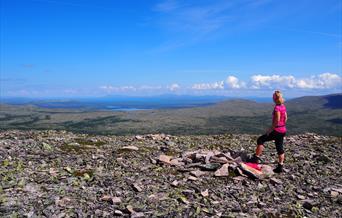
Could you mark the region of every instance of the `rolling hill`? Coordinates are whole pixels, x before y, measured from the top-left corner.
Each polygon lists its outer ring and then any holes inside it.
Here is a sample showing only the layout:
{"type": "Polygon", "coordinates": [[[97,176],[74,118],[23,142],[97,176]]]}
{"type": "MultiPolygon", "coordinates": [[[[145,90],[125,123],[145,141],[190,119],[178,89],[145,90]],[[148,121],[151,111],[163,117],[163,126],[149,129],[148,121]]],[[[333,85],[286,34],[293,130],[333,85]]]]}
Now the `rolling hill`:
{"type": "MultiPolygon", "coordinates": [[[[212,134],[235,133],[262,134],[270,125],[273,107],[271,103],[258,103],[254,101],[246,100],[227,100],[211,105],[190,108],[129,111],[89,110],[83,108],[75,109],[47,108],[38,107],[33,105],[8,105],[2,104],[0,110],[0,129],[55,129],[96,134],[109,134],[120,135],[154,133],[164,133],[180,135],[189,134],[212,134]]],[[[289,118],[288,125],[289,134],[294,134],[308,132],[313,132],[321,134],[342,136],[342,109],[341,105],[342,93],[323,96],[310,96],[302,97],[290,100],[286,103],[289,118]]]]}

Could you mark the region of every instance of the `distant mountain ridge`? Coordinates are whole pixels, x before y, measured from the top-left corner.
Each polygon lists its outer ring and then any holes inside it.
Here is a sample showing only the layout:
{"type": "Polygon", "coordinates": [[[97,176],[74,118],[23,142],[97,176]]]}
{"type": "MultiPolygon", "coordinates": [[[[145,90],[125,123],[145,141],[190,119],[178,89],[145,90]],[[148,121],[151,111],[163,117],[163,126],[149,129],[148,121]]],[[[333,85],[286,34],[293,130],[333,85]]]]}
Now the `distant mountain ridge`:
{"type": "Polygon", "coordinates": [[[286,102],[286,104],[291,106],[300,105],[300,107],[305,108],[321,108],[338,109],[342,109],[342,93],[335,93],[337,94],[333,94],[321,96],[306,96],[293,99],[290,100],[286,102]]]}
{"type": "MultiPolygon", "coordinates": [[[[271,124],[273,103],[260,103],[251,100],[237,99],[232,99],[210,104],[197,106],[195,105],[185,108],[175,108],[171,109],[163,108],[157,110],[135,111],[128,112],[124,111],[97,110],[85,108],[80,109],[70,108],[52,108],[38,107],[34,105],[0,105],[0,129],[62,129],[71,131],[98,134],[113,134],[117,135],[159,133],[167,133],[177,135],[202,134],[244,133],[253,134],[262,134],[271,124]]],[[[287,108],[289,120],[287,124],[288,130],[288,134],[293,134],[309,132],[313,132],[321,134],[342,136],[342,112],[341,101],[342,93],[323,96],[309,96],[289,100],[285,102],[287,108]]]]}

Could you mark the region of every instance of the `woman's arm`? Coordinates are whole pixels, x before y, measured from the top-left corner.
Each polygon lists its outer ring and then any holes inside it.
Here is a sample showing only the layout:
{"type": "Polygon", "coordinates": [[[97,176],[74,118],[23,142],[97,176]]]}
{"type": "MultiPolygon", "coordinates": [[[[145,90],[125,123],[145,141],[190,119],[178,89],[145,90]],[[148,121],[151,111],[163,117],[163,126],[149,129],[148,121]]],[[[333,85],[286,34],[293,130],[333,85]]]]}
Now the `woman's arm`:
{"type": "Polygon", "coordinates": [[[285,112],[285,124],[287,121],[288,117],[287,116],[287,112],[285,112]]]}
{"type": "Polygon", "coordinates": [[[274,118],[272,122],[272,127],[267,131],[267,135],[268,134],[274,130],[278,124],[280,120],[280,112],[278,111],[273,112],[275,113],[274,118]]]}

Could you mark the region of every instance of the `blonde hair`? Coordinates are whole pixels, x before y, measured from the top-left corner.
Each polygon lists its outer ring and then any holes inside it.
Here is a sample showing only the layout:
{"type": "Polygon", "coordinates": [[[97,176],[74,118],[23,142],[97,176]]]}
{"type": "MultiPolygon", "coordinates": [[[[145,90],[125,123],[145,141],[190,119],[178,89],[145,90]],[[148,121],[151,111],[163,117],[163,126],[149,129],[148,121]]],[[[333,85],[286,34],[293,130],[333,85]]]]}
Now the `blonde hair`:
{"type": "Polygon", "coordinates": [[[276,90],[273,95],[273,98],[276,104],[282,104],[286,101],[285,100],[282,96],[282,93],[278,90],[276,90]]]}

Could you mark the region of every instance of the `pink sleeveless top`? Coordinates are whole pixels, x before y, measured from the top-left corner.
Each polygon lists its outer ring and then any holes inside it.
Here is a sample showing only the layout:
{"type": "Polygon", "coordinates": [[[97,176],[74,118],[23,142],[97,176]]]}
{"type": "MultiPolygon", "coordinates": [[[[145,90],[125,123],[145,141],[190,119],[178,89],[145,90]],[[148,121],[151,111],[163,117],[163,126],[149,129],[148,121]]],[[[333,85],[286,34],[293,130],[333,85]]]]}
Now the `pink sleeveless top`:
{"type": "Polygon", "coordinates": [[[285,115],[286,111],[286,108],[284,104],[280,104],[282,105],[276,105],[274,108],[272,120],[276,119],[275,118],[275,112],[280,112],[280,119],[275,129],[275,131],[279,132],[280,133],[286,133],[286,124],[285,119],[286,119],[285,115]]]}

